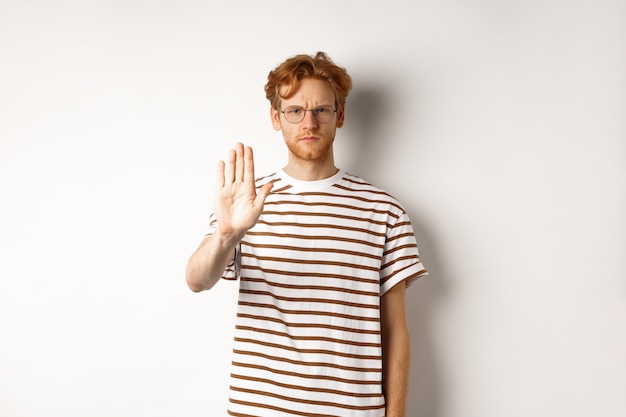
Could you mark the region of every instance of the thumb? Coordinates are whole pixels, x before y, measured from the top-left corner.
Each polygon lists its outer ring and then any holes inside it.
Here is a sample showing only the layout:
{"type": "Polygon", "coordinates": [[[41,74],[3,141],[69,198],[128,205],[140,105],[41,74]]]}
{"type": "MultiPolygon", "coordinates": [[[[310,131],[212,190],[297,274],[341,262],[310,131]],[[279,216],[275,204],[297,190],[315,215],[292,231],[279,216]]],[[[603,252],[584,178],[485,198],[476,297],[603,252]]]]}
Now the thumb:
{"type": "Polygon", "coordinates": [[[273,183],[269,183],[264,185],[257,191],[256,199],[255,197],[254,204],[255,206],[259,205],[263,205],[265,200],[269,194],[271,189],[273,188],[273,183]]]}

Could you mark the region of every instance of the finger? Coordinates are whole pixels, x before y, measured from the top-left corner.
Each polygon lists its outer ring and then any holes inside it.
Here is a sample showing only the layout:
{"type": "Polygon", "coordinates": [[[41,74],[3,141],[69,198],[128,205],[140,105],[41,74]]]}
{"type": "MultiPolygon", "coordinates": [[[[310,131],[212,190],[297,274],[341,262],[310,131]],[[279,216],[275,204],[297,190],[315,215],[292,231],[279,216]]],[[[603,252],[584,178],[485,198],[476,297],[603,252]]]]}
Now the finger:
{"type": "Polygon", "coordinates": [[[272,189],[274,184],[272,183],[268,183],[263,186],[259,189],[257,191],[257,195],[255,199],[254,204],[255,206],[262,205],[263,205],[266,198],[269,194],[271,189],[272,189]]]}
{"type": "Polygon", "coordinates": [[[235,176],[235,180],[240,182],[244,180],[244,171],[245,167],[244,154],[244,146],[240,143],[236,143],[236,155],[235,176]]]}
{"type": "Polygon", "coordinates": [[[230,184],[234,181],[235,174],[235,170],[236,156],[235,151],[231,149],[228,153],[225,165],[224,174],[225,179],[224,180],[225,185],[230,184]]]}
{"type": "Polygon", "coordinates": [[[255,181],[254,172],[254,162],[253,151],[251,147],[247,146],[245,149],[245,169],[243,177],[244,182],[251,181],[255,181]]]}
{"type": "Polygon", "coordinates": [[[224,161],[219,161],[217,165],[216,176],[216,184],[217,188],[223,188],[225,179],[224,178],[224,173],[225,165],[224,161]]]}

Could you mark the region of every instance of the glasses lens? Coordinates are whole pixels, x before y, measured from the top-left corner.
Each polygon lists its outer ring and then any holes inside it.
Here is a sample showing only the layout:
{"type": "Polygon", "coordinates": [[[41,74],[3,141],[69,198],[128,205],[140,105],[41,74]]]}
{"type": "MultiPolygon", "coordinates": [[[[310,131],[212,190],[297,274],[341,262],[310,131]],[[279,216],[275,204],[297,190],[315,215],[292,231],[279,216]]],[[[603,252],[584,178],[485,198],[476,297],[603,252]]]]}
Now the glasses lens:
{"type": "Polygon", "coordinates": [[[321,123],[326,123],[331,121],[334,115],[334,110],[332,107],[328,106],[321,106],[313,110],[316,120],[321,123]]]}
{"type": "Polygon", "coordinates": [[[307,111],[311,111],[316,119],[319,123],[328,123],[333,119],[335,111],[331,106],[321,106],[316,108],[312,110],[307,110],[299,106],[289,106],[282,111],[287,121],[293,123],[300,123],[304,118],[307,111]]]}
{"type": "Polygon", "coordinates": [[[303,120],[305,113],[305,109],[302,108],[298,106],[288,106],[283,112],[286,119],[288,121],[292,123],[298,123],[302,120],[303,120]]]}

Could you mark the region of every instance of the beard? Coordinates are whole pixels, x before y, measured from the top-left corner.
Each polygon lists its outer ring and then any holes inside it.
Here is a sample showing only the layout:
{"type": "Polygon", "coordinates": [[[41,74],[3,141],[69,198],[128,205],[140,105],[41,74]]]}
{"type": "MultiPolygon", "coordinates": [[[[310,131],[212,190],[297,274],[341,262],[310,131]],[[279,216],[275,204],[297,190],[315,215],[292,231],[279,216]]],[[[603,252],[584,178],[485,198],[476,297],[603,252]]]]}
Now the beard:
{"type": "Polygon", "coordinates": [[[285,140],[288,149],[292,157],[296,160],[304,162],[323,162],[333,157],[333,146],[334,138],[327,138],[322,136],[317,141],[311,142],[307,142],[298,140],[294,141],[285,140]]]}

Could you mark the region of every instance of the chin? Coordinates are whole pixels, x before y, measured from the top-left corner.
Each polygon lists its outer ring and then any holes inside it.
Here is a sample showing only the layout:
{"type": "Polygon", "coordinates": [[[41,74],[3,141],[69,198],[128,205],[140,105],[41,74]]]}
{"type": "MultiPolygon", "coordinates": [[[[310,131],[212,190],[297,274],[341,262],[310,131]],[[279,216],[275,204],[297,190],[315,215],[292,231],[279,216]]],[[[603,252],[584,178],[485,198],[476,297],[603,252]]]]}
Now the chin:
{"type": "Polygon", "coordinates": [[[325,161],[332,156],[332,140],[331,142],[311,144],[288,144],[288,149],[293,156],[300,160],[313,162],[316,161],[325,161]]]}

